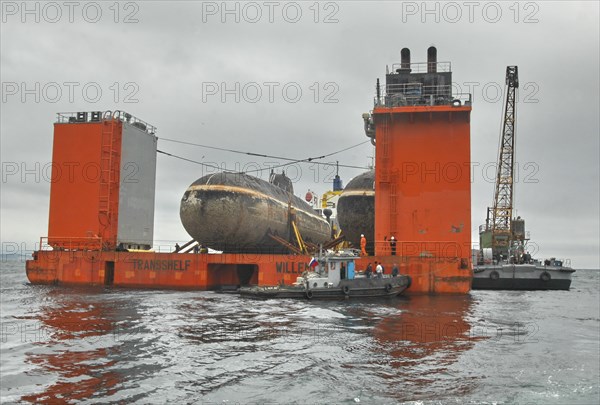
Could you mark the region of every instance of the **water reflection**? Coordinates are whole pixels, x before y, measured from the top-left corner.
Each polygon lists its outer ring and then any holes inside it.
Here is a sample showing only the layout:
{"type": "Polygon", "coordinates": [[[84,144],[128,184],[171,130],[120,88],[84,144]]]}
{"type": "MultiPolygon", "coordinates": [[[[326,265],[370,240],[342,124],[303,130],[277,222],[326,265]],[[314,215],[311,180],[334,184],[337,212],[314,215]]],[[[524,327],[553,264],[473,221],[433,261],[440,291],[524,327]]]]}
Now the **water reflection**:
{"type": "Polygon", "coordinates": [[[46,386],[41,392],[23,396],[22,400],[36,403],[41,402],[60,402],[82,400],[94,397],[110,395],[116,391],[115,387],[120,383],[121,377],[118,373],[106,370],[115,363],[111,354],[115,350],[111,347],[115,344],[115,307],[100,299],[102,291],[56,289],[48,294],[47,303],[40,306],[38,314],[30,317],[36,326],[29,331],[29,337],[35,342],[35,349],[26,353],[26,362],[34,365],[42,371],[34,374],[50,374],[54,382],[46,386]]]}
{"type": "MultiPolygon", "coordinates": [[[[104,291],[57,290],[44,293],[46,298],[31,320],[41,325],[46,337],[26,354],[26,362],[36,367],[32,372],[48,381],[39,392],[25,395],[20,400],[34,402],[53,402],[142,398],[150,402],[173,395],[187,401],[200,395],[243,401],[243,395],[239,388],[240,381],[251,387],[276,386],[287,393],[290,403],[308,395],[299,386],[289,391],[290,375],[300,373],[315,387],[327,391],[338,389],[349,375],[369,375],[377,392],[385,392],[385,398],[397,400],[426,400],[454,395],[461,397],[474,390],[478,378],[465,377],[460,355],[473,347],[476,339],[469,322],[474,304],[469,296],[415,296],[360,302],[251,301],[210,293],[183,293],[131,292],[111,294],[104,291]],[[139,385],[152,379],[168,385],[154,392],[139,385]],[[134,325],[128,336],[121,338],[119,326],[134,325]],[[177,382],[176,389],[165,382],[174,377],[177,382]],[[330,378],[323,381],[323,374],[331,374],[330,378]]],[[[314,393],[309,397],[318,402],[320,394],[314,393]]],[[[261,398],[262,389],[255,394],[261,398]]]]}
{"type": "Polygon", "coordinates": [[[417,295],[408,297],[403,297],[397,307],[401,310],[401,314],[382,318],[374,328],[373,334],[379,345],[379,350],[386,352],[388,360],[386,372],[380,377],[389,380],[390,392],[396,392],[396,399],[402,400],[427,399],[439,398],[440,393],[462,396],[474,390],[477,378],[457,378],[454,374],[461,355],[474,347],[475,341],[482,338],[473,334],[468,318],[472,311],[473,301],[469,295],[417,295]],[[406,392],[410,392],[410,398],[405,397],[406,392]]]}
{"type": "Polygon", "coordinates": [[[3,273],[2,302],[2,403],[40,402],[45,403],[83,402],[196,403],[200,401],[216,403],[356,403],[395,403],[414,400],[424,404],[441,403],[597,403],[598,360],[593,355],[598,339],[598,283],[597,272],[580,281],[582,291],[572,289],[564,294],[540,292],[497,292],[475,291],[469,296],[408,296],[395,299],[333,302],[280,300],[257,301],[209,292],[114,290],[94,291],[25,284],[22,268],[3,273]]]}

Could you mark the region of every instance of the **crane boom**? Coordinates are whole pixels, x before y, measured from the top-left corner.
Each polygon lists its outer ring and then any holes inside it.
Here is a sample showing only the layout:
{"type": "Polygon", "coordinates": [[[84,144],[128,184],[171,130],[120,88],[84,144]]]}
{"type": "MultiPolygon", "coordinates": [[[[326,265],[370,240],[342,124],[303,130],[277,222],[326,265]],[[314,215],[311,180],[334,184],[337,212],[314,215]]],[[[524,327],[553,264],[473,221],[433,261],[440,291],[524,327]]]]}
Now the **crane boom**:
{"type": "Polygon", "coordinates": [[[519,86],[517,66],[507,66],[506,73],[506,101],[504,113],[503,127],[501,137],[493,207],[491,228],[492,234],[492,248],[494,252],[501,253],[507,251],[511,242],[512,230],[511,224],[512,222],[514,177],[515,127],[517,91],[519,86]]]}

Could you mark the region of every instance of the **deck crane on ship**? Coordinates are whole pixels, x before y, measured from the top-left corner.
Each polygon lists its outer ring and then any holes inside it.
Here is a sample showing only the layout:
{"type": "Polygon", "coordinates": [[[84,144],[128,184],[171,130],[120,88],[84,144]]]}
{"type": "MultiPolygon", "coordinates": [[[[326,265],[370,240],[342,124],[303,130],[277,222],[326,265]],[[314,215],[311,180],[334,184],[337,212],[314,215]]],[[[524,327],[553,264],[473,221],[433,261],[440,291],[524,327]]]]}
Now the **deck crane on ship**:
{"type": "Polygon", "coordinates": [[[482,248],[491,248],[493,258],[497,261],[508,258],[509,254],[513,253],[519,255],[525,254],[524,247],[526,240],[524,225],[524,220],[519,217],[513,219],[515,158],[516,114],[516,104],[519,85],[518,66],[507,66],[506,73],[506,99],[503,116],[503,120],[498,159],[493,206],[489,207],[485,227],[480,230],[482,238],[482,248]]]}
{"type": "Polygon", "coordinates": [[[513,219],[515,163],[517,94],[519,86],[518,66],[506,66],[506,99],[503,114],[493,206],[488,208],[486,223],[479,228],[480,242],[480,249],[474,269],[472,289],[507,289],[511,290],[522,289],[533,290],[540,289],[545,290],[554,289],[569,290],[574,269],[563,265],[563,261],[553,258],[542,262],[533,259],[525,247],[529,239],[525,229],[525,221],[519,216],[513,219]]]}

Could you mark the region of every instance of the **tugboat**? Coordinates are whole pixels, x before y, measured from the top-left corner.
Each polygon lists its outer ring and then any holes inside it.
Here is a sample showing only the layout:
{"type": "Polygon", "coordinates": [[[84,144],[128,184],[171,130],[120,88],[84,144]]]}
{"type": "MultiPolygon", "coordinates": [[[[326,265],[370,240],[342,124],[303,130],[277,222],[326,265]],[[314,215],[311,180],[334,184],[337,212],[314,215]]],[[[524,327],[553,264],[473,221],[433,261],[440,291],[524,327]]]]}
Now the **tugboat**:
{"type": "Polygon", "coordinates": [[[355,254],[343,253],[331,254],[319,259],[313,258],[310,265],[313,270],[304,272],[302,276],[298,277],[296,282],[291,285],[267,286],[257,286],[241,287],[238,291],[242,297],[263,299],[276,298],[325,299],[343,299],[358,298],[391,297],[397,296],[410,286],[410,277],[405,275],[377,275],[366,272],[355,273],[355,254]]]}

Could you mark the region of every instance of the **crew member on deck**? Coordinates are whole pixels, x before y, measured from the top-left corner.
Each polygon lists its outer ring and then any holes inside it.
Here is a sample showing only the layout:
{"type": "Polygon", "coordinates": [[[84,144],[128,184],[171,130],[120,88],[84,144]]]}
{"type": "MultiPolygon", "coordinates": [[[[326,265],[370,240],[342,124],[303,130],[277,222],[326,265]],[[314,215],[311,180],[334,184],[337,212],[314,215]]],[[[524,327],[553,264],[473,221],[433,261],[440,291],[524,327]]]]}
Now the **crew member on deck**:
{"type": "Polygon", "coordinates": [[[361,248],[361,256],[367,256],[366,247],[367,241],[364,235],[365,234],[361,234],[360,244],[361,248]]]}
{"type": "Polygon", "coordinates": [[[366,278],[371,278],[372,272],[373,272],[371,263],[368,263],[368,265],[365,271],[365,274],[366,278]]]}
{"type": "Polygon", "coordinates": [[[377,264],[376,269],[377,278],[382,278],[383,274],[383,268],[381,264],[381,263],[374,262],[377,264]]]}
{"type": "Polygon", "coordinates": [[[391,255],[394,256],[396,255],[396,243],[397,243],[394,236],[391,236],[390,242],[389,242],[391,250],[391,255]]]}

